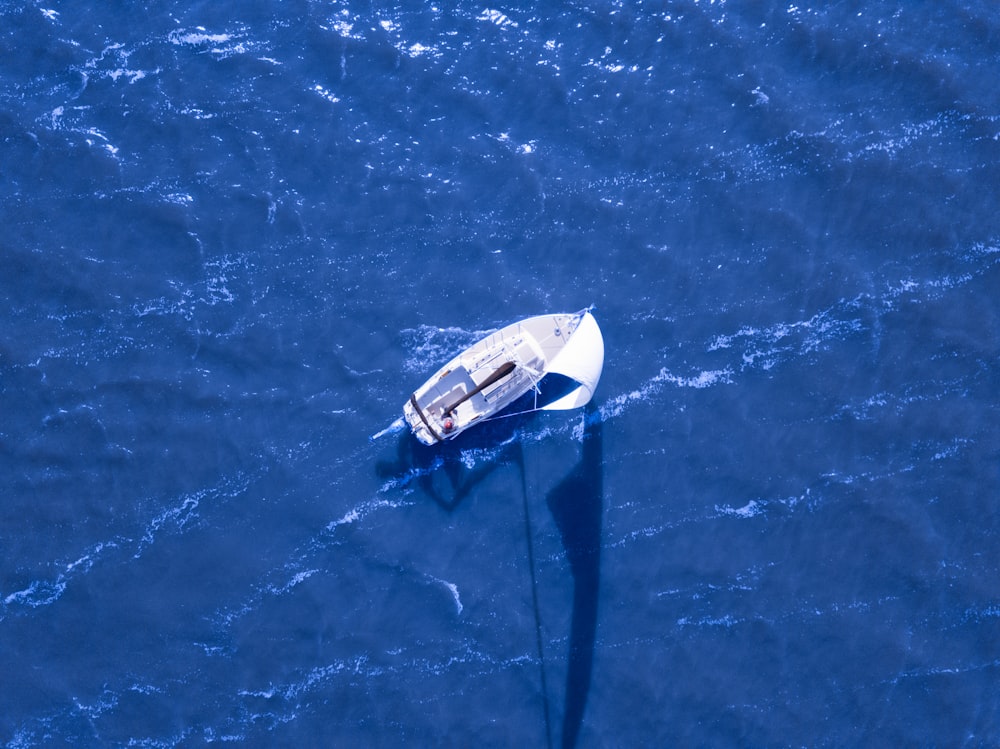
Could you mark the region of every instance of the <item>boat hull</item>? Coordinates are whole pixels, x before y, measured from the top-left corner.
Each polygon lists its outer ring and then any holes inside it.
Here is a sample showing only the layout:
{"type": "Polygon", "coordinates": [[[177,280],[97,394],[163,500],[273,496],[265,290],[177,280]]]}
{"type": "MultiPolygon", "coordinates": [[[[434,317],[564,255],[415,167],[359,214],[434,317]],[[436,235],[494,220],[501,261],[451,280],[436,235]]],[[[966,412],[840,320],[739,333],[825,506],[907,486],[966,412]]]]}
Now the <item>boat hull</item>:
{"type": "Polygon", "coordinates": [[[403,407],[405,421],[420,442],[431,445],[455,438],[465,430],[494,416],[525,394],[535,389],[546,374],[553,371],[581,380],[580,386],[548,408],[572,408],[586,403],[592,395],[603,366],[603,339],[589,309],[577,313],[541,315],[516,322],[492,333],[447,362],[413,393],[403,407]]]}

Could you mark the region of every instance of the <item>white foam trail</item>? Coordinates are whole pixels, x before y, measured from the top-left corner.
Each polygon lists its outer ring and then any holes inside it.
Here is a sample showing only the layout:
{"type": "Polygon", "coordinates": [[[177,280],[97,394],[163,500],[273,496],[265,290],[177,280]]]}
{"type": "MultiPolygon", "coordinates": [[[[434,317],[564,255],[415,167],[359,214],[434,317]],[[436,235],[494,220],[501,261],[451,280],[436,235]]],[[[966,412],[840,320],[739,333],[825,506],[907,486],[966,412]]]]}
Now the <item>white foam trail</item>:
{"type": "Polygon", "coordinates": [[[118,541],[105,541],[95,544],[74,561],[65,564],[64,568],[52,579],[41,579],[32,581],[27,587],[9,594],[2,599],[3,610],[18,605],[36,608],[54,603],[59,599],[70,582],[76,577],[89,571],[105,550],[119,547],[118,541]]]}
{"type": "Polygon", "coordinates": [[[600,409],[601,420],[604,421],[619,415],[636,403],[645,401],[652,395],[659,391],[666,384],[672,384],[678,387],[701,389],[720,384],[732,384],[732,370],[728,368],[713,370],[703,370],[695,374],[687,376],[675,375],[664,366],[658,373],[637,389],[608,400],[600,409]]]}
{"type": "Polygon", "coordinates": [[[393,434],[402,431],[405,425],[405,421],[402,416],[391,423],[389,426],[370,436],[369,440],[374,441],[388,434],[393,434]]]}
{"type": "Polygon", "coordinates": [[[179,504],[164,510],[149,522],[139,538],[119,536],[94,544],[71,561],[57,563],[58,573],[47,579],[35,579],[27,587],[0,597],[0,621],[5,617],[8,609],[15,606],[41,607],[55,603],[74,579],[89,572],[108,550],[121,549],[125,553],[131,550],[134,559],[138,559],[160,534],[172,528],[179,532],[184,532],[195,523],[198,517],[198,508],[202,501],[234,497],[246,490],[251,480],[242,474],[220,485],[183,496],[179,504]]]}
{"type": "Polygon", "coordinates": [[[352,524],[381,508],[394,508],[402,505],[402,503],[396,503],[383,499],[376,499],[364,502],[351,509],[338,519],[330,522],[326,527],[327,532],[332,532],[339,526],[352,524]]]}
{"type": "Polygon", "coordinates": [[[751,500],[745,506],[738,508],[733,508],[728,506],[722,507],[716,506],[717,511],[724,515],[730,515],[743,518],[750,518],[760,514],[764,511],[762,505],[755,500],[751,500]]]}
{"type": "Polygon", "coordinates": [[[240,474],[218,486],[203,489],[183,496],[180,503],[163,511],[149,522],[139,542],[132,558],[139,559],[147,547],[154,543],[156,537],[165,529],[173,528],[182,533],[199,519],[198,509],[202,501],[236,497],[246,491],[250,484],[250,477],[240,474]]]}

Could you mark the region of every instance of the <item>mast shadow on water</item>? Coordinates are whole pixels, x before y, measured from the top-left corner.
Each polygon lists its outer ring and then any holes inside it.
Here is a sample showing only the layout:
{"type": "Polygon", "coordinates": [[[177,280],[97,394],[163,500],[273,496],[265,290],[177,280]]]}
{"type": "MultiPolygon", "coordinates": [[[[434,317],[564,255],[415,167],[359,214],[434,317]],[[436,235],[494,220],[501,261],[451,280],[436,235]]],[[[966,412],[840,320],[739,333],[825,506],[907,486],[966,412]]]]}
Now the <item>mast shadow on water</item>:
{"type": "Polygon", "coordinates": [[[421,444],[407,431],[398,436],[396,461],[378,461],[376,471],[381,479],[413,482],[428,496],[445,510],[454,510],[484,480],[496,469],[513,463],[523,472],[517,433],[536,415],[532,414],[518,414],[485,423],[449,441],[428,447],[421,444]],[[484,454],[470,465],[466,455],[471,452],[484,454]]]}
{"type": "Polygon", "coordinates": [[[586,410],[582,449],[579,461],[566,477],[547,494],[547,503],[559,530],[573,579],[573,605],[569,645],[561,744],[564,749],[575,748],[582,723],[591,680],[598,611],[603,503],[603,424],[595,407],[590,403],[586,410]]]}
{"type": "MultiPolygon", "coordinates": [[[[546,503],[557,526],[573,580],[573,597],[561,738],[561,746],[566,749],[576,746],[582,724],[591,681],[598,611],[603,503],[603,427],[598,410],[589,403],[585,410],[583,439],[578,460],[566,475],[546,493],[546,503]]],[[[399,435],[396,460],[379,462],[375,468],[381,478],[411,481],[445,510],[452,511],[498,468],[513,465],[521,474],[525,524],[541,673],[543,705],[548,745],[552,746],[548,690],[545,680],[545,655],[542,641],[531,528],[529,486],[526,475],[522,434],[537,416],[537,412],[519,412],[515,402],[506,418],[498,418],[460,435],[452,441],[429,447],[422,445],[408,432],[399,435]],[[466,462],[468,452],[481,453],[474,461],[466,462]]],[[[558,391],[568,386],[558,378],[549,386],[558,391]]]]}

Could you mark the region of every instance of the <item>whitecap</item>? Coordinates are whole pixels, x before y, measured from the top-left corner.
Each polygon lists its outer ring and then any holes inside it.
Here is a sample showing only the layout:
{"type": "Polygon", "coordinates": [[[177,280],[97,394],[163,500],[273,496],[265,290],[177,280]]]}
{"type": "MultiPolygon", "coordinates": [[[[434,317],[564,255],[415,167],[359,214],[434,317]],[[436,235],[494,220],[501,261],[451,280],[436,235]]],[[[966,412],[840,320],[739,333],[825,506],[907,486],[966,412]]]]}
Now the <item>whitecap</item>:
{"type": "Polygon", "coordinates": [[[704,389],[715,385],[732,383],[732,370],[728,368],[720,370],[703,370],[691,376],[680,376],[672,373],[664,366],[656,375],[651,378],[641,387],[610,399],[599,408],[600,418],[603,421],[619,415],[632,404],[645,401],[662,388],[665,383],[669,383],[679,387],[687,387],[697,389],[704,389]]]}
{"type": "Polygon", "coordinates": [[[318,569],[309,569],[297,573],[287,582],[282,587],[274,586],[268,586],[269,592],[275,595],[283,595],[303,582],[319,571],[318,569]]]}
{"type": "Polygon", "coordinates": [[[331,103],[336,103],[340,102],[340,98],[319,84],[313,85],[313,91],[331,103]]]}
{"type": "Polygon", "coordinates": [[[678,627],[696,626],[721,627],[730,628],[744,621],[743,619],[737,618],[730,615],[725,615],[721,617],[710,617],[694,620],[688,617],[681,617],[676,623],[678,627]]]}
{"type": "Polygon", "coordinates": [[[429,53],[436,53],[437,51],[435,47],[431,46],[429,47],[419,43],[414,43],[406,49],[407,54],[412,57],[417,57],[429,53]]]}
{"type": "Polygon", "coordinates": [[[464,608],[464,607],[461,601],[457,585],[431,575],[427,575],[428,579],[433,582],[444,586],[451,594],[456,606],[456,613],[460,616],[464,608]]]}
{"type": "Polygon", "coordinates": [[[341,36],[345,38],[356,39],[361,39],[361,36],[353,33],[354,25],[348,21],[340,19],[335,21],[331,25],[333,30],[341,36]]]}
{"type": "Polygon", "coordinates": [[[698,389],[703,389],[718,384],[731,384],[732,380],[731,378],[732,372],[728,368],[723,370],[713,370],[701,371],[696,375],[689,377],[680,377],[661,371],[664,377],[665,381],[670,382],[680,387],[688,387],[698,389]]]}
{"type": "Polygon", "coordinates": [[[223,59],[236,55],[245,54],[262,45],[244,41],[245,31],[241,30],[240,34],[228,33],[210,33],[203,27],[197,27],[193,30],[175,30],[168,35],[168,39],[173,45],[199,49],[213,55],[219,59],[223,59]]]}
{"type": "Polygon", "coordinates": [[[64,569],[51,580],[35,580],[26,588],[7,595],[3,600],[4,606],[25,605],[34,608],[51,604],[59,599],[71,580],[78,575],[87,573],[94,565],[100,555],[107,549],[117,548],[119,544],[115,541],[107,541],[98,543],[87,549],[76,560],[64,564],[64,569]]]}
{"type": "Polygon", "coordinates": [[[139,81],[145,79],[148,74],[158,74],[162,70],[158,68],[152,71],[125,69],[117,69],[107,74],[112,80],[116,82],[121,78],[126,78],[131,86],[139,81]]]}
{"type": "Polygon", "coordinates": [[[249,485],[249,479],[243,475],[238,475],[233,479],[228,480],[219,486],[204,489],[184,495],[179,503],[162,511],[147,524],[143,534],[137,543],[133,558],[139,559],[147,547],[151,545],[162,531],[171,528],[178,532],[184,532],[196,524],[200,517],[198,510],[203,501],[234,497],[245,491],[249,485]]]}
{"type": "Polygon", "coordinates": [[[730,506],[716,506],[716,511],[723,515],[733,516],[743,518],[751,518],[760,514],[764,511],[763,505],[755,500],[750,500],[747,504],[739,508],[734,508],[730,506]]]}
{"type": "Polygon", "coordinates": [[[484,9],[477,18],[478,20],[491,22],[502,28],[517,28],[518,24],[512,20],[506,15],[499,10],[491,9],[484,9]]]}
{"type": "Polygon", "coordinates": [[[46,581],[38,580],[34,581],[26,588],[8,595],[4,599],[5,606],[17,604],[27,605],[33,608],[50,604],[57,600],[66,589],[66,581],[61,576],[55,581],[46,581]]]}
{"type": "Polygon", "coordinates": [[[184,45],[199,46],[211,44],[213,45],[222,44],[232,40],[232,35],[228,34],[209,34],[204,27],[197,27],[197,31],[189,31],[179,30],[171,32],[168,36],[169,41],[176,45],[184,45]]]}
{"type": "Polygon", "coordinates": [[[326,530],[330,532],[334,531],[339,526],[352,524],[366,517],[377,510],[385,508],[394,508],[405,506],[405,503],[398,502],[382,499],[377,499],[364,502],[353,508],[336,520],[332,521],[326,526],[326,530]]]}

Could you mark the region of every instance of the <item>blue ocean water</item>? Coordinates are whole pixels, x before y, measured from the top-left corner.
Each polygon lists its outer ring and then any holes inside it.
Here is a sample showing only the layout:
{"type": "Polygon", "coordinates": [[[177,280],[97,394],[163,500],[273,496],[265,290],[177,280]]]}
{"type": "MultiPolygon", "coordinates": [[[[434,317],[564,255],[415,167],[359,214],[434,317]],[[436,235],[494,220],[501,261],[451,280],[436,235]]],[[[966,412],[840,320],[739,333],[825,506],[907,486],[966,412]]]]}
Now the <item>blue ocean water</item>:
{"type": "Polygon", "coordinates": [[[417,6],[309,0],[245,3],[158,0],[107,4],[0,0],[0,315],[0,674],[0,741],[5,747],[74,746],[995,746],[1000,743],[1000,406],[1000,17],[993,2],[741,3],[722,0],[417,6]],[[576,310],[593,303],[608,348],[603,378],[589,409],[492,422],[440,448],[423,448],[406,433],[368,442],[436,366],[492,329],[528,315],[576,310]]]}

